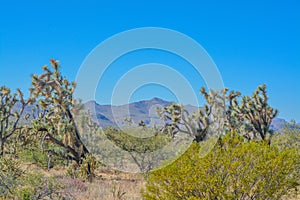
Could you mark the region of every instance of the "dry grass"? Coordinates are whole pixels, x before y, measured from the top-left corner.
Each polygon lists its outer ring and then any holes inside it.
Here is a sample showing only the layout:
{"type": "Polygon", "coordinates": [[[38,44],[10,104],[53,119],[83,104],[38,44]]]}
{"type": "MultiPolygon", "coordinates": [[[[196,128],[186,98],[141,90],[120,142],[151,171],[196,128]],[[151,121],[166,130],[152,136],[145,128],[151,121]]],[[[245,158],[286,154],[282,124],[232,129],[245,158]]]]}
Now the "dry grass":
{"type": "Polygon", "coordinates": [[[89,182],[87,185],[87,189],[86,191],[76,195],[76,199],[81,200],[87,200],[85,199],[94,200],[98,199],[109,200],[117,200],[122,199],[135,200],[139,200],[142,198],[140,194],[140,190],[143,185],[143,183],[142,182],[134,181],[120,180],[116,181],[104,180],[98,180],[90,184],[89,182]]]}
{"type": "Polygon", "coordinates": [[[140,192],[144,185],[144,181],[142,176],[134,174],[118,173],[112,171],[108,171],[104,172],[100,170],[95,178],[92,183],[82,181],[78,179],[74,179],[62,176],[57,176],[58,181],[64,186],[64,192],[70,199],[83,200],[134,200],[138,200],[142,199],[140,192]]]}
{"type": "Polygon", "coordinates": [[[143,176],[136,174],[122,173],[108,169],[110,168],[101,167],[97,170],[96,175],[92,183],[86,182],[79,179],[75,179],[65,176],[66,172],[66,168],[58,167],[52,168],[49,172],[46,170],[39,167],[32,163],[26,163],[22,165],[22,169],[28,171],[33,172],[44,175],[49,177],[53,177],[65,188],[60,192],[65,194],[66,199],[87,200],[138,200],[142,199],[141,190],[145,183],[143,176]]]}

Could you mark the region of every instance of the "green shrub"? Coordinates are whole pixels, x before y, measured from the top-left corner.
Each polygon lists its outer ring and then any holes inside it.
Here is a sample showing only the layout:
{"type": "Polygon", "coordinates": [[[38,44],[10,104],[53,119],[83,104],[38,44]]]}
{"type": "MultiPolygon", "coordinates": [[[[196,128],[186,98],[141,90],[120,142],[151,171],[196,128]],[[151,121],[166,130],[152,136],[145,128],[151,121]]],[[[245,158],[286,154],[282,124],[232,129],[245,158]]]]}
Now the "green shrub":
{"type": "Polygon", "coordinates": [[[32,173],[28,173],[22,170],[19,162],[14,159],[10,157],[2,157],[0,160],[0,199],[20,199],[24,200],[47,199],[51,199],[60,197],[64,196],[60,192],[61,187],[54,179],[50,177],[46,177],[41,174],[32,173]]]}
{"type": "Polygon", "coordinates": [[[147,180],[146,189],[143,193],[144,198],[148,200],[160,199],[158,200],[170,199],[174,200],[179,199],[217,199],[278,199],[299,185],[300,175],[300,157],[297,151],[293,149],[287,149],[281,150],[277,147],[268,145],[267,142],[254,142],[256,141],[245,142],[244,139],[236,134],[227,134],[206,157],[202,158],[199,155],[200,145],[194,142],[187,151],[183,155],[170,165],[155,171],[151,172],[147,180]]]}
{"type": "Polygon", "coordinates": [[[14,194],[15,198],[26,200],[47,199],[57,199],[62,196],[60,189],[62,188],[62,186],[56,182],[54,178],[50,177],[46,177],[41,174],[31,173],[29,173],[23,178],[19,187],[15,190],[14,194]]]}
{"type": "Polygon", "coordinates": [[[24,148],[23,150],[19,152],[19,155],[22,161],[25,162],[30,162],[34,163],[38,166],[42,167],[46,169],[48,164],[48,157],[46,153],[41,153],[43,152],[39,149],[35,148],[24,148]]]}
{"type": "Polygon", "coordinates": [[[49,159],[47,151],[43,153],[41,149],[39,148],[24,148],[23,150],[19,152],[20,159],[24,162],[30,162],[35,164],[38,166],[43,168],[44,169],[51,168],[55,166],[62,166],[66,164],[66,160],[65,160],[58,156],[52,155],[52,156],[49,163],[49,159]]]}
{"type": "Polygon", "coordinates": [[[292,121],[291,123],[287,123],[284,127],[284,128],[279,131],[273,136],[272,140],[272,144],[281,148],[294,148],[299,150],[300,152],[300,129],[299,125],[292,121]]]}
{"type": "Polygon", "coordinates": [[[78,164],[74,162],[68,167],[66,174],[68,176],[74,179],[77,178],[78,178],[92,182],[92,181],[95,176],[95,171],[101,164],[96,158],[95,156],[91,154],[87,154],[80,165],[81,166],[76,165],[78,164]]]}
{"type": "Polygon", "coordinates": [[[18,185],[24,173],[22,169],[21,171],[20,163],[9,157],[0,157],[0,198],[6,198],[12,195],[14,191],[18,185]]]}

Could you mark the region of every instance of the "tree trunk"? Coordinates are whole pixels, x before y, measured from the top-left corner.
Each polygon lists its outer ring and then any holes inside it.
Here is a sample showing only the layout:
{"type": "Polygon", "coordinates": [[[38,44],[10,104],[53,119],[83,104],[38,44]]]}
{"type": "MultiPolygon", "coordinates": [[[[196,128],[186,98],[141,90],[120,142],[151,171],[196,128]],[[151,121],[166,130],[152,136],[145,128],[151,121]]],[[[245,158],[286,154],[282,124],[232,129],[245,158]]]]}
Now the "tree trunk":
{"type": "Polygon", "coordinates": [[[200,143],[202,141],[202,137],[199,135],[195,135],[194,141],[198,143],[200,143]]]}
{"type": "Polygon", "coordinates": [[[0,137],[0,156],[1,158],[4,154],[4,141],[2,137],[0,137]]]}

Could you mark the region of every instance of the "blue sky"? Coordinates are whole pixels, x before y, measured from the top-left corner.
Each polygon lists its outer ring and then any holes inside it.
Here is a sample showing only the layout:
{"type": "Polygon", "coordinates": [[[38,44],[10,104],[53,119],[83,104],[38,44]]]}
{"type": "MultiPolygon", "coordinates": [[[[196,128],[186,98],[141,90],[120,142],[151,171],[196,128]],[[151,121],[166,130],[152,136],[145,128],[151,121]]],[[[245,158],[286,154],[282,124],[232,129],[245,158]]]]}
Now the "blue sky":
{"type": "MultiPolygon", "coordinates": [[[[97,1],[0,1],[0,85],[5,85],[14,89],[19,87],[24,90],[30,87],[30,73],[40,73],[42,65],[48,64],[49,57],[60,60],[63,73],[70,79],[75,80],[77,72],[86,56],[100,43],[113,35],[130,29],[144,27],[161,27],[175,30],[187,35],[195,40],[204,47],[216,64],[222,76],[225,86],[231,89],[238,90],[245,94],[250,94],[260,84],[267,83],[271,105],[280,111],[279,117],[300,121],[300,37],[300,4],[297,0],[275,1],[195,1],[109,1],[105,2],[97,1]]],[[[204,83],[201,77],[195,76],[193,69],[181,59],[166,52],[161,52],[154,50],[145,50],[138,52],[133,52],[117,60],[109,69],[106,76],[100,81],[96,94],[97,101],[103,104],[110,103],[111,90],[118,80],[127,70],[141,64],[152,62],[161,63],[175,68],[179,65],[184,66],[180,72],[189,80],[196,93],[204,83]]],[[[166,88],[153,84],[140,88],[132,94],[130,101],[134,101],[151,98],[156,96],[173,101],[176,95],[166,88]]]]}

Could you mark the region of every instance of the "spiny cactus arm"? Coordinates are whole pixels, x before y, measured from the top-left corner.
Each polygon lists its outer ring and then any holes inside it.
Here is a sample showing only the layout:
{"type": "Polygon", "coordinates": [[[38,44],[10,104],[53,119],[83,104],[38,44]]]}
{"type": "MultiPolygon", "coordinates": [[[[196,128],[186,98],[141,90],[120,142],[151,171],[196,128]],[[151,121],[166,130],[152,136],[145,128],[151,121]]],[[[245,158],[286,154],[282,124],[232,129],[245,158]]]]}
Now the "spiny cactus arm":
{"type": "Polygon", "coordinates": [[[170,130],[171,132],[172,137],[179,132],[186,133],[186,134],[190,134],[192,133],[187,130],[189,129],[183,129],[179,126],[185,126],[185,127],[187,126],[183,123],[175,122],[171,122],[170,124],[168,123],[167,122],[161,130],[163,132],[167,131],[165,130],[170,130]]]}
{"type": "Polygon", "coordinates": [[[237,91],[231,91],[228,96],[229,104],[229,105],[226,112],[227,114],[227,125],[230,129],[230,131],[236,131],[243,134],[245,138],[250,139],[250,133],[248,132],[252,132],[246,128],[250,126],[246,123],[248,119],[247,118],[244,113],[246,113],[250,111],[245,111],[245,105],[247,101],[247,97],[243,96],[241,102],[242,103],[239,103],[238,98],[242,97],[241,96],[241,93],[237,91]]]}
{"type": "MultiPolygon", "coordinates": [[[[72,123],[74,124],[75,134],[77,138],[77,139],[81,141],[80,138],[80,134],[78,128],[75,124],[76,124],[75,120],[70,110],[68,109],[64,109],[65,113],[67,113],[67,116],[72,123]]],[[[88,151],[86,147],[85,150],[86,151],[88,151]]]]}
{"type": "Polygon", "coordinates": [[[268,103],[268,98],[266,89],[266,85],[265,84],[258,89],[260,89],[260,93],[262,96],[263,97],[259,97],[259,95],[257,95],[260,100],[261,107],[259,112],[260,116],[260,119],[262,119],[262,127],[261,127],[264,133],[264,134],[271,133],[272,133],[270,130],[270,126],[271,124],[273,119],[277,116],[278,112],[278,110],[271,108],[268,103]]]}
{"type": "Polygon", "coordinates": [[[185,133],[192,136],[192,134],[191,130],[190,130],[186,127],[189,127],[185,125],[186,129],[184,129],[180,128],[180,126],[176,124],[175,123],[174,128],[176,128],[177,132],[176,130],[176,133],[179,132],[185,133]]]}
{"type": "Polygon", "coordinates": [[[46,132],[46,133],[42,139],[41,143],[42,145],[42,149],[44,152],[44,144],[45,140],[49,140],[55,144],[59,146],[64,148],[72,154],[74,156],[71,156],[72,160],[75,160],[76,162],[80,162],[81,158],[81,154],[80,156],[79,153],[74,149],[68,145],[67,145],[60,141],[56,139],[53,135],[54,134],[49,133],[48,129],[44,128],[40,128],[38,131],[42,132],[46,132]]]}
{"type": "Polygon", "coordinates": [[[240,92],[231,91],[228,97],[229,101],[229,108],[228,108],[230,112],[237,114],[239,116],[243,115],[242,114],[242,112],[240,110],[240,106],[238,102],[237,98],[239,98],[241,94],[240,92]]]}
{"type": "Polygon", "coordinates": [[[208,131],[209,126],[210,128],[211,123],[212,123],[208,117],[209,116],[204,115],[200,115],[198,118],[197,122],[197,126],[199,126],[195,129],[195,133],[194,134],[196,142],[200,142],[204,140],[207,135],[208,131]]]}
{"type": "Polygon", "coordinates": [[[179,132],[185,133],[192,136],[193,134],[193,127],[190,121],[189,117],[189,113],[185,108],[184,110],[183,105],[173,103],[169,106],[165,108],[165,118],[171,122],[171,126],[173,127],[173,131],[172,134],[175,134],[179,132]]]}
{"type": "Polygon", "coordinates": [[[195,132],[192,124],[190,120],[189,119],[190,114],[189,113],[186,109],[182,108],[182,121],[185,122],[181,124],[186,128],[186,132],[185,130],[178,129],[180,130],[180,132],[186,133],[192,136],[193,134],[194,136],[194,132],[195,132]]]}
{"type": "Polygon", "coordinates": [[[271,108],[268,103],[268,98],[266,89],[266,85],[264,83],[264,85],[260,87],[260,92],[262,96],[263,97],[259,97],[259,95],[257,95],[257,100],[258,98],[261,106],[261,110],[259,112],[264,125],[270,125],[273,119],[277,116],[278,112],[278,110],[271,108]]]}
{"type": "Polygon", "coordinates": [[[1,128],[2,140],[5,141],[14,134],[16,130],[20,129],[20,127],[18,127],[18,125],[23,113],[26,106],[34,102],[34,100],[31,96],[28,100],[24,100],[23,94],[20,89],[17,89],[17,93],[13,94],[10,93],[10,89],[3,86],[2,88],[1,86],[1,107],[2,119],[0,124],[1,128]],[[13,112],[12,110],[13,106],[18,102],[22,103],[21,104],[21,107],[19,111],[17,111],[13,112]],[[19,99],[16,99],[18,95],[19,99]]]}
{"type": "MultiPolygon", "coordinates": [[[[13,116],[17,119],[14,121],[13,122],[12,127],[10,131],[5,135],[4,140],[6,140],[14,134],[16,130],[20,129],[22,128],[18,127],[19,122],[24,112],[26,106],[33,103],[34,101],[35,100],[31,97],[27,100],[25,101],[23,97],[23,94],[19,88],[18,90],[18,94],[20,98],[21,106],[20,110],[13,116]]],[[[6,128],[8,128],[8,124],[9,118],[7,118],[6,124],[6,128]]]]}

